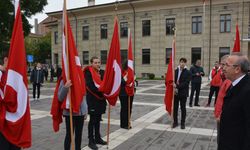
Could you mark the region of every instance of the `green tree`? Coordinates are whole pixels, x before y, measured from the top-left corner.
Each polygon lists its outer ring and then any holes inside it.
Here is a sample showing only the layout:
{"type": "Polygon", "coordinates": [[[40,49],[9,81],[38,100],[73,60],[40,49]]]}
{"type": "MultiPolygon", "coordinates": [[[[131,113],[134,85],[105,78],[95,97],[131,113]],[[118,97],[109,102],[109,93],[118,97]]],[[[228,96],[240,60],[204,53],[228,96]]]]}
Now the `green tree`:
{"type": "Polygon", "coordinates": [[[26,37],[25,42],[25,46],[27,55],[33,55],[34,57],[34,62],[37,62],[46,63],[46,60],[50,60],[51,54],[51,35],[49,32],[46,36],[38,38],[34,38],[26,37]]]}
{"type": "MultiPolygon", "coordinates": [[[[11,36],[13,28],[14,18],[14,9],[13,0],[0,0],[0,55],[4,54],[9,48],[9,43],[11,36]]],[[[27,36],[30,32],[31,26],[28,21],[27,18],[29,18],[33,15],[37,13],[42,12],[45,5],[47,5],[47,0],[20,0],[21,7],[24,35],[27,36]]]]}

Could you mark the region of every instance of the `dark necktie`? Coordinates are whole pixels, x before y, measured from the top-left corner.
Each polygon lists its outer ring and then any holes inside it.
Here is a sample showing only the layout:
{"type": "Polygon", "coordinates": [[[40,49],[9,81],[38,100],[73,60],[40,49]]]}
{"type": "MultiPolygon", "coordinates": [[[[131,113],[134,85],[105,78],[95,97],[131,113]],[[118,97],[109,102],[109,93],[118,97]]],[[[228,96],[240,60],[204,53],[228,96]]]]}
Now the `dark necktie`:
{"type": "Polygon", "coordinates": [[[232,84],[231,84],[226,93],[227,96],[231,95],[232,90],[233,86],[232,84]]]}

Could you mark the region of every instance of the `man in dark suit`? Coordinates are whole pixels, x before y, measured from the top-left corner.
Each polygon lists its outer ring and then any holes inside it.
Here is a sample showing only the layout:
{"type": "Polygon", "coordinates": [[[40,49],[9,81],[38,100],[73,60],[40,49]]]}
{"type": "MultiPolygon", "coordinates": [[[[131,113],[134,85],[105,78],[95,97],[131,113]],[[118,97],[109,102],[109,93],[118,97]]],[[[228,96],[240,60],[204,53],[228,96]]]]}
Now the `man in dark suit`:
{"type": "Polygon", "coordinates": [[[86,67],[84,70],[87,91],[86,100],[87,98],[88,111],[90,118],[88,126],[88,134],[89,142],[88,146],[92,149],[96,150],[99,148],[95,145],[97,144],[106,145],[107,143],[108,142],[102,140],[101,138],[100,131],[100,123],[102,114],[104,114],[106,110],[106,100],[104,97],[103,93],[99,92],[98,88],[102,79],[103,79],[104,74],[104,70],[100,70],[100,59],[97,57],[92,57],[90,60],[91,66],[86,67]]]}
{"type": "Polygon", "coordinates": [[[222,110],[220,126],[219,139],[218,150],[250,150],[250,92],[250,77],[247,73],[249,66],[249,61],[246,56],[238,54],[232,54],[227,58],[223,71],[227,79],[233,82],[232,83],[224,98],[224,102],[222,110]]]}
{"type": "Polygon", "coordinates": [[[203,68],[201,66],[201,61],[198,59],[194,65],[190,68],[190,71],[192,75],[191,82],[191,90],[189,106],[192,107],[193,105],[193,101],[194,91],[195,93],[195,99],[194,106],[199,106],[197,107],[201,106],[199,104],[199,97],[200,91],[202,80],[202,76],[206,75],[205,74],[203,68]]]}
{"type": "Polygon", "coordinates": [[[181,129],[185,129],[186,108],[186,103],[189,91],[189,83],[191,79],[191,75],[190,71],[186,68],[186,62],[187,62],[186,58],[182,58],[179,61],[179,65],[178,67],[175,71],[175,89],[174,108],[174,121],[173,128],[177,127],[178,125],[178,112],[179,104],[180,102],[181,110],[181,129]]]}

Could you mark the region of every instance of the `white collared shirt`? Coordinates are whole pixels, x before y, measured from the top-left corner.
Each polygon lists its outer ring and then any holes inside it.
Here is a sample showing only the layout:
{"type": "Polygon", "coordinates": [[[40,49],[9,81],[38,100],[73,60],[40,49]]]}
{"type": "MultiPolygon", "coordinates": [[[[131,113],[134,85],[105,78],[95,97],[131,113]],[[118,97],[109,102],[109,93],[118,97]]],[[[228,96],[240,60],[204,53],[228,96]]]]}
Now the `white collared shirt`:
{"type": "Polygon", "coordinates": [[[240,81],[246,74],[243,75],[234,81],[233,80],[232,85],[233,87],[239,83],[240,81]]]}
{"type": "Polygon", "coordinates": [[[182,73],[182,71],[178,65],[178,74],[177,81],[179,81],[181,73],[182,73]]]}

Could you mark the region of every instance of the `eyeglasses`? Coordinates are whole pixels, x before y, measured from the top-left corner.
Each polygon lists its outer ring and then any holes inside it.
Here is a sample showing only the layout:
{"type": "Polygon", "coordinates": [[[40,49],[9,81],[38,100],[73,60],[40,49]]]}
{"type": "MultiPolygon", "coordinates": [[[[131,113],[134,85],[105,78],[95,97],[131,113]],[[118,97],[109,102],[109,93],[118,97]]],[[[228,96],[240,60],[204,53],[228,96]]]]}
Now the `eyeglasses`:
{"type": "Polygon", "coordinates": [[[225,66],[225,63],[220,63],[221,66],[225,66]]]}
{"type": "Polygon", "coordinates": [[[236,67],[240,65],[238,64],[230,64],[226,63],[221,65],[224,65],[222,66],[231,67],[236,67]]]}

